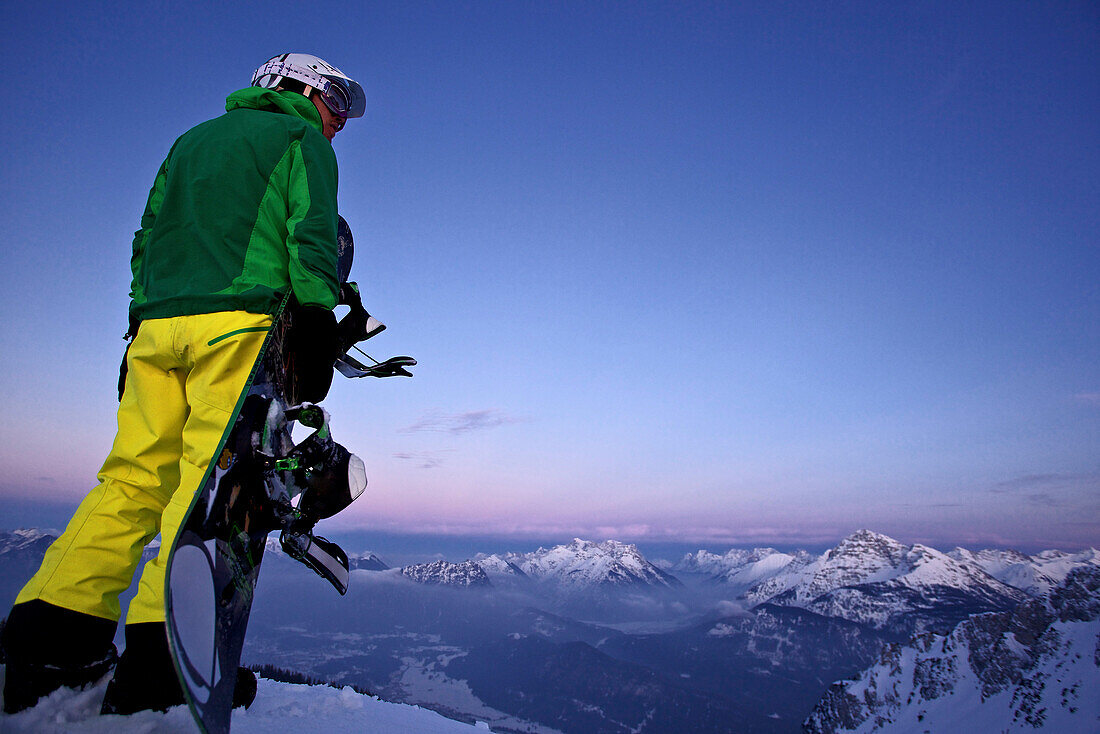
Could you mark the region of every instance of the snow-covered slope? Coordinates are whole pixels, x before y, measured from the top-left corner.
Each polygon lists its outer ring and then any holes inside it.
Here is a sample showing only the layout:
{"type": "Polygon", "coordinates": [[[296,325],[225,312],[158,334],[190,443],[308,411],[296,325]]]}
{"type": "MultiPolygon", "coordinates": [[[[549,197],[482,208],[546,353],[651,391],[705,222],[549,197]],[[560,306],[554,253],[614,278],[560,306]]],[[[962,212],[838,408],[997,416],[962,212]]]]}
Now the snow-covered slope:
{"type": "Polygon", "coordinates": [[[529,580],[527,574],[514,563],[499,555],[489,555],[481,553],[473,559],[491,579],[508,578],[514,580],[529,580]]]}
{"type": "Polygon", "coordinates": [[[728,585],[735,594],[782,574],[791,574],[813,562],[816,557],[804,551],[785,553],[772,548],[755,548],[751,550],[732,549],[721,556],[704,550],[685,555],[672,569],[677,572],[706,575],[715,582],[728,585]]]}
{"type": "Polygon", "coordinates": [[[960,623],[949,635],[923,634],[904,645],[890,645],[883,649],[879,662],[856,679],[834,684],[806,721],[804,730],[813,734],[830,734],[843,731],[905,733],[964,731],[1014,732],[1039,730],[1063,733],[1099,731],[1100,723],[1100,569],[1085,566],[1073,572],[1046,600],[1029,600],[1011,612],[978,614],[960,623]]]}
{"type": "MultiPolygon", "coordinates": [[[[482,724],[475,726],[448,719],[432,711],[415,706],[390,703],[354,692],[350,687],[338,690],[327,686],[305,686],[260,679],[256,700],[248,710],[238,709],[234,711],[231,724],[233,734],[269,734],[273,732],[323,734],[414,732],[418,734],[460,734],[489,731],[489,726],[482,724]]],[[[106,683],[83,691],[58,690],[31,709],[15,715],[0,715],[0,731],[7,733],[52,734],[193,734],[197,729],[190,713],[182,706],[172,708],[167,713],[143,712],[128,716],[100,716],[98,712],[106,683]]]]}
{"type": "Polygon", "coordinates": [[[947,555],[958,560],[966,561],[979,566],[992,576],[1005,583],[1020,589],[1034,596],[1043,596],[1063,581],[1073,569],[1086,565],[1100,567],[1100,550],[1090,549],[1077,553],[1049,550],[1031,556],[1012,550],[1000,550],[990,549],[974,552],[961,548],[956,548],[947,555]]]}
{"type": "Polygon", "coordinates": [[[973,612],[1006,609],[1027,598],[1022,592],[995,579],[976,564],[966,560],[957,560],[932,548],[918,544],[907,546],[884,535],[862,529],[848,537],[817,559],[805,565],[790,563],[777,573],[752,586],[744,596],[750,604],[770,603],[805,608],[826,616],[837,617],[881,628],[892,627],[918,630],[945,619],[953,623],[973,612]]]}
{"type": "Polygon", "coordinates": [[[549,549],[540,548],[532,553],[480,556],[477,561],[485,570],[493,573],[513,565],[529,577],[539,581],[555,583],[565,588],[586,589],[597,587],[633,587],[674,588],[680,585],[679,581],[645,559],[636,546],[615,541],[596,543],[575,538],[571,544],[555,546],[549,549]]]}
{"type": "Polygon", "coordinates": [[[681,560],[671,567],[672,571],[691,574],[699,574],[714,577],[723,575],[732,569],[738,568],[744,565],[752,553],[764,554],[779,552],[769,548],[759,548],[752,551],[734,548],[721,555],[705,550],[700,550],[694,553],[685,554],[681,560]]]}

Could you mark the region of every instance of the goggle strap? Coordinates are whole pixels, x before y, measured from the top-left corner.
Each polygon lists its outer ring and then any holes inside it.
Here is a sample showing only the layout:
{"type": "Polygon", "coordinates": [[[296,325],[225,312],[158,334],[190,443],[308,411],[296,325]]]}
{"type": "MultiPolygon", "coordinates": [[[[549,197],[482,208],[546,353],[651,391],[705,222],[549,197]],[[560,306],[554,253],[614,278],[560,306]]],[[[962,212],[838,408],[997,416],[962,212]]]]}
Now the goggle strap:
{"type": "Polygon", "coordinates": [[[271,75],[283,77],[289,77],[323,90],[327,88],[329,80],[308,68],[295,65],[290,65],[280,61],[272,61],[259,68],[253,76],[252,84],[255,84],[257,80],[264,76],[271,75]]]}
{"type": "Polygon", "coordinates": [[[289,65],[279,61],[272,61],[259,68],[253,76],[252,84],[256,85],[257,81],[263,81],[267,77],[284,77],[294,79],[307,85],[306,96],[309,96],[309,87],[315,88],[327,99],[326,104],[336,115],[346,117],[352,101],[349,95],[340,85],[310,69],[295,65],[289,65]],[[327,100],[336,100],[338,96],[344,104],[344,110],[336,109],[334,104],[330,104],[327,100]]]}

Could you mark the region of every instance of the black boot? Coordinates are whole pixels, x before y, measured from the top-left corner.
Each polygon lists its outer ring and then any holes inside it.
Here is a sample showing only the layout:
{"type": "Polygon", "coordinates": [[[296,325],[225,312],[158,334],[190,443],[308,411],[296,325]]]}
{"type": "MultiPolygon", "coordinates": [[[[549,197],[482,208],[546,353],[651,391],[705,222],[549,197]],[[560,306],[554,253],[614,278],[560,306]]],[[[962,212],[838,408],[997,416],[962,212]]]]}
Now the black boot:
{"type": "Polygon", "coordinates": [[[93,684],[105,676],[116,663],[116,651],[112,641],[117,625],[113,621],[59,607],[40,600],[33,600],[13,607],[5,625],[0,643],[6,668],[4,690],[4,712],[12,714],[35,705],[39,700],[60,687],[81,688],[93,684]]]}
{"type": "MultiPolygon", "coordinates": [[[[130,714],[144,710],[165,710],[186,702],[172,661],[166,628],[163,623],[140,623],[125,625],[126,646],[118,662],[114,677],[108,686],[101,711],[105,714],[130,714]]],[[[256,680],[252,672],[242,668],[238,670],[233,707],[250,706],[256,694],[256,680]]]]}
{"type": "Polygon", "coordinates": [[[118,661],[114,676],[107,689],[101,711],[105,714],[130,714],[144,710],[157,710],[164,711],[173,706],[184,704],[185,700],[172,662],[165,623],[147,623],[127,624],[125,628],[125,648],[118,661]]]}
{"type": "Polygon", "coordinates": [[[257,691],[257,679],[255,673],[243,667],[239,667],[237,673],[236,684],[233,699],[233,704],[234,708],[244,707],[246,709],[251,705],[255,698],[257,691]]]}

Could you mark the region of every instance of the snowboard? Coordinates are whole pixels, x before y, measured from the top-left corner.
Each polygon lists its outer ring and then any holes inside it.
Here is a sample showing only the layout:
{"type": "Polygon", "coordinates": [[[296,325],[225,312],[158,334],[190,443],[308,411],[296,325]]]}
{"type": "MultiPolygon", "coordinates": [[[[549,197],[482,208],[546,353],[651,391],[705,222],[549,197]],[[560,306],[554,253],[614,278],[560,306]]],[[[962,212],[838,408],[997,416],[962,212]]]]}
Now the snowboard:
{"type": "MultiPolygon", "coordinates": [[[[176,669],[186,700],[202,732],[221,734],[229,731],[235,684],[255,589],[269,533],[279,529],[281,546],[291,557],[307,565],[344,595],[349,579],[347,556],[337,545],[312,533],[314,523],[348,506],[366,487],[366,473],[361,461],[332,439],[326,410],[308,403],[298,405],[293,358],[286,346],[295,313],[288,295],[278,310],[232,416],[184,520],[169,558],[165,594],[167,631],[176,669]],[[296,444],[291,432],[297,422],[313,432],[296,444]]],[[[384,327],[364,311],[355,285],[348,282],[355,249],[350,229],[341,216],[338,235],[338,274],[342,301],[350,310],[340,323],[342,353],[355,342],[381,332],[384,327]]],[[[351,358],[364,374],[351,374],[341,365],[341,372],[348,376],[382,376],[343,353],[338,365],[351,358]]]]}

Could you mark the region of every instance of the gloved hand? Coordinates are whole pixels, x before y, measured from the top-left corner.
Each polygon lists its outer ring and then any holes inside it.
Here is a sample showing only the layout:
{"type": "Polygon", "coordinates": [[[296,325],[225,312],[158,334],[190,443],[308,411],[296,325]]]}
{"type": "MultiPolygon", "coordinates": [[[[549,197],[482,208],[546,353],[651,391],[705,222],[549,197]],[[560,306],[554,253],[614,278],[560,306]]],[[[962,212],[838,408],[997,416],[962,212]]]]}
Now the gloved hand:
{"type": "Polygon", "coordinates": [[[288,336],[288,348],[293,357],[294,375],[297,387],[297,401],[317,403],[322,401],[329,391],[333,376],[333,365],[339,353],[339,337],[335,315],[331,310],[319,306],[307,305],[295,310],[288,336]]]}
{"type": "Polygon", "coordinates": [[[367,339],[387,328],[371,316],[363,307],[361,297],[355,285],[351,283],[344,283],[341,287],[339,294],[339,304],[349,306],[349,311],[338,324],[340,354],[346,353],[351,346],[359,342],[367,339]]]}

